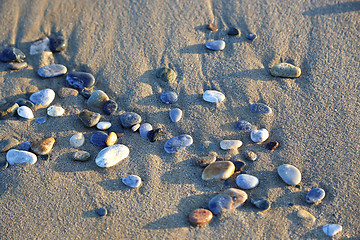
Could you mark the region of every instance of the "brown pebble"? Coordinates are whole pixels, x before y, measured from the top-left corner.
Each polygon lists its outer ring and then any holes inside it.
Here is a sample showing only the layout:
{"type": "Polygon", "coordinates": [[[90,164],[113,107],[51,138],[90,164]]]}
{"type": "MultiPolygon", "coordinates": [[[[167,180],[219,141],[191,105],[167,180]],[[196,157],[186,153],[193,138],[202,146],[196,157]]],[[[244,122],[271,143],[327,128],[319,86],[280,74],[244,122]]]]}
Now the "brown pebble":
{"type": "Polygon", "coordinates": [[[189,221],[192,225],[197,226],[202,226],[207,224],[211,221],[213,216],[212,212],[206,209],[195,209],[189,216],[189,221]]]}
{"type": "Polygon", "coordinates": [[[118,140],[117,135],[115,132],[110,132],[110,133],[106,139],[105,143],[106,143],[107,146],[111,146],[115,144],[117,141],[118,140]]]}
{"type": "Polygon", "coordinates": [[[312,214],[307,211],[303,210],[299,210],[297,213],[297,216],[302,219],[302,223],[305,224],[309,224],[309,225],[314,223],[316,219],[312,214]]]}
{"type": "Polygon", "coordinates": [[[235,167],[233,163],[229,161],[218,161],[211,164],[205,168],[202,174],[202,179],[206,181],[211,180],[223,180],[227,179],[232,176],[235,171],[235,167]]]}
{"type": "Polygon", "coordinates": [[[31,144],[31,148],[33,152],[39,155],[44,155],[49,154],[52,149],[53,146],[55,142],[55,139],[51,137],[43,140],[36,141],[32,143],[31,144]]]}
{"type": "Polygon", "coordinates": [[[218,29],[217,25],[216,25],[213,23],[209,23],[207,28],[212,31],[217,31],[218,29]]]}
{"type": "Polygon", "coordinates": [[[64,87],[62,88],[57,92],[59,96],[59,97],[64,98],[71,96],[76,96],[78,95],[78,91],[76,89],[64,87]]]}
{"type": "Polygon", "coordinates": [[[8,66],[9,69],[14,70],[21,70],[27,67],[29,65],[25,62],[21,62],[19,63],[10,63],[8,66]]]}
{"type": "Polygon", "coordinates": [[[247,193],[239,189],[233,188],[229,188],[224,191],[223,194],[229,196],[232,200],[231,204],[229,209],[232,209],[237,208],[241,206],[245,203],[248,198],[248,197],[247,193]]]}

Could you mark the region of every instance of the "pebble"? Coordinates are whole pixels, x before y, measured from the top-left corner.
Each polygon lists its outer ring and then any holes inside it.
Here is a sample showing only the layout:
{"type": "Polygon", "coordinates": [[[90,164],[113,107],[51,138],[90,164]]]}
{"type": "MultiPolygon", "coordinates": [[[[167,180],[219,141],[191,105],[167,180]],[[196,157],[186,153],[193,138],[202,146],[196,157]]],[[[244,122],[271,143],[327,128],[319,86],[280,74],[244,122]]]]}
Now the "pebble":
{"type": "Polygon", "coordinates": [[[109,98],[107,94],[101,90],[97,90],[93,92],[90,97],[87,101],[87,104],[90,106],[101,108],[104,108],[105,103],[109,100],[109,98]]]}
{"type": "Polygon", "coordinates": [[[241,206],[245,203],[248,198],[248,197],[247,193],[242,190],[234,188],[228,188],[230,189],[226,189],[222,194],[230,197],[232,201],[229,207],[229,209],[233,209],[237,208],[241,206]]]}
{"type": "Polygon", "coordinates": [[[313,188],[307,193],[306,198],[306,202],[312,204],[318,203],[319,202],[323,200],[325,196],[325,191],[321,188],[313,188]]]}
{"type": "Polygon", "coordinates": [[[168,139],[164,146],[164,150],[168,153],[175,153],[183,150],[187,148],[192,145],[193,141],[192,137],[189,135],[184,134],[184,135],[175,136],[175,137],[168,139]]]}
{"type": "Polygon", "coordinates": [[[308,225],[315,223],[316,219],[312,214],[307,211],[303,210],[299,210],[297,213],[297,216],[302,219],[304,224],[310,224],[308,225]]]}
{"type": "Polygon", "coordinates": [[[176,122],[180,121],[183,115],[183,111],[182,110],[178,108],[173,108],[175,109],[170,110],[169,115],[172,122],[176,122]]]}
{"type": "Polygon", "coordinates": [[[106,139],[108,138],[108,134],[104,132],[100,131],[97,131],[95,132],[91,135],[90,142],[95,145],[101,147],[106,146],[106,139]]]}
{"type": "Polygon", "coordinates": [[[226,195],[220,194],[218,194],[209,201],[209,205],[208,206],[211,212],[215,215],[216,215],[220,214],[223,210],[224,209],[229,209],[232,201],[230,197],[226,195]]]}
{"type": "Polygon", "coordinates": [[[78,91],[76,89],[64,87],[60,89],[57,93],[60,98],[64,98],[72,96],[76,96],[78,95],[78,91]]]}
{"type": "Polygon", "coordinates": [[[31,147],[31,143],[29,142],[25,142],[23,143],[19,146],[19,150],[28,151],[29,151],[31,147]]]}
{"type": "Polygon", "coordinates": [[[217,25],[213,23],[209,23],[207,27],[209,30],[213,31],[217,31],[218,29],[217,25]]]}
{"type": "Polygon", "coordinates": [[[58,117],[64,115],[65,111],[61,106],[51,106],[47,108],[47,114],[52,117],[58,117]]]}
{"type": "Polygon", "coordinates": [[[273,66],[270,71],[271,75],[278,77],[295,78],[300,77],[301,73],[301,69],[300,68],[288,63],[280,63],[273,66]]]}
{"type": "Polygon", "coordinates": [[[247,174],[240,174],[236,179],[236,183],[239,188],[244,189],[252,189],[256,187],[259,183],[259,179],[257,177],[247,174]]]}
{"type": "Polygon", "coordinates": [[[214,142],[210,141],[205,141],[201,142],[200,146],[200,150],[203,151],[216,151],[217,147],[217,146],[214,142]]]}
{"type": "Polygon", "coordinates": [[[36,118],[35,121],[36,122],[40,124],[42,124],[46,122],[46,117],[38,117],[40,118],[36,118]]]}
{"type": "Polygon", "coordinates": [[[323,226],[323,231],[326,235],[331,237],[335,235],[341,231],[342,231],[342,226],[337,224],[327,224],[323,226]]]}
{"type": "Polygon", "coordinates": [[[118,107],[118,104],[113,100],[107,100],[109,101],[105,102],[104,107],[104,112],[108,115],[110,115],[116,112],[118,107]]]}
{"type": "Polygon", "coordinates": [[[257,154],[251,151],[245,151],[245,156],[248,160],[255,161],[257,160],[257,154]]]}
{"type": "Polygon", "coordinates": [[[75,161],[85,161],[89,160],[90,156],[91,156],[89,152],[85,151],[76,151],[75,153],[74,151],[73,157],[75,161]]]}
{"type": "Polygon", "coordinates": [[[5,48],[0,54],[0,61],[5,62],[23,62],[26,57],[26,55],[20,50],[16,48],[12,47],[7,47],[9,48],[5,48]]]}
{"type": "Polygon", "coordinates": [[[140,115],[136,113],[132,112],[127,112],[120,115],[120,120],[123,127],[129,128],[136,124],[137,124],[141,123],[142,119],[140,115]]]}
{"type": "Polygon", "coordinates": [[[96,210],[96,211],[99,216],[106,216],[108,213],[106,208],[100,208],[96,210]]]}
{"type": "Polygon", "coordinates": [[[95,83],[95,78],[92,74],[84,72],[79,72],[71,71],[73,72],[69,72],[66,77],[66,81],[70,84],[69,85],[77,89],[82,89],[92,87],[95,83]]]}
{"type": "Polygon", "coordinates": [[[223,180],[227,179],[232,176],[235,171],[235,167],[233,163],[229,161],[218,161],[211,164],[204,169],[202,175],[202,179],[206,181],[213,180],[223,180]]]}
{"type": "Polygon", "coordinates": [[[39,76],[45,78],[49,78],[59,76],[66,74],[67,70],[67,69],[64,65],[58,64],[53,64],[45,66],[44,66],[38,69],[38,72],[37,72],[39,76]]]}
{"type": "Polygon", "coordinates": [[[7,162],[11,165],[18,164],[26,163],[35,164],[37,161],[37,156],[33,153],[26,151],[12,149],[7,152],[6,157],[7,162]]]}
{"type": "Polygon", "coordinates": [[[131,129],[134,133],[135,132],[140,128],[140,124],[136,124],[132,126],[131,129]]]}
{"type": "Polygon", "coordinates": [[[98,122],[96,126],[99,130],[106,130],[110,128],[111,127],[111,123],[109,122],[98,122]]]}
{"type": "Polygon", "coordinates": [[[17,139],[13,138],[9,138],[9,139],[2,140],[0,143],[0,152],[5,152],[17,145],[19,144],[19,141],[17,139]]]}
{"type": "Polygon", "coordinates": [[[202,167],[206,167],[211,164],[215,162],[216,161],[217,153],[215,152],[209,152],[209,155],[204,157],[201,157],[196,161],[198,165],[202,167]]]}
{"type": "Polygon", "coordinates": [[[253,142],[257,143],[261,143],[267,140],[269,136],[269,132],[266,129],[262,128],[264,129],[254,130],[251,132],[251,138],[253,142]]]}
{"type": "Polygon", "coordinates": [[[124,135],[124,131],[123,127],[119,124],[114,124],[116,125],[112,125],[112,126],[109,130],[109,132],[114,132],[117,136],[118,138],[124,135]]]}
{"type": "Polygon", "coordinates": [[[236,125],[236,129],[240,130],[241,131],[248,131],[253,129],[253,125],[249,122],[244,120],[241,120],[237,122],[236,125]]]}
{"type": "Polygon", "coordinates": [[[253,40],[257,39],[257,35],[252,33],[249,33],[246,37],[247,39],[252,40],[253,40]]]}
{"type": "Polygon", "coordinates": [[[17,108],[17,114],[21,117],[27,119],[33,119],[34,117],[34,115],[32,111],[29,107],[25,106],[20,106],[22,107],[17,108]]]}
{"type": "Polygon", "coordinates": [[[4,103],[0,108],[0,119],[4,119],[10,117],[12,117],[15,113],[19,107],[20,106],[16,103],[4,103]]]}
{"type": "Polygon", "coordinates": [[[21,70],[27,67],[29,65],[25,62],[21,62],[19,63],[12,63],[8,64],[8,68],[11,70],[21,70]]]}
{"type": "Polygon", "coordinates": [[[144,124],[141,124],[139,131],[140,132],[140,136],[144,138],[147,138],[148,134],[149,131],[153,130],[153,128],[151,124],[147,123],[142,123],[144,124]]]}
{"type": "Polygon", "coordinates": [[[47,161],[50,159],[50,155],[48,154],[44,154],[46,155],[41,155],[38,157],[42,160],[47,161]]]}
{"type": "Polygon", "coordinates": [[[177,74],[173,69],[164,67],[157,70],[156,75],[157,78],[161,78],[162,80],[166,82],[173,83],[176,81],[177,75],[177,74]]]}
{"type": "Polygon", "coordinates": [[[58,34],[53,34],[50,38],[49,46],[51,50],[55,52],[59,52],[65,50],[67,46],[67,41],[64,37],[62,33],[56,33],[58,34]]]}
{"type": "Polygon", "coordinates": [[[118,138],[116,133],[114,132],[110,132],[105,142],[106,146],[112,146],[117,142],[118,138]]]}
{"type": "Polygon", "coordinates": [[[8,168],[9,163],[5,160],[6,161],[2,160],[0,162],[0,171],[5,170],[7,168],[8,168]]]}
{"type": "Polygon", "coordinates": [[[83,134],[84,133],[77,133],[73,135],[70,139],[70,145],[75,148],[79,148],[80,147],[84,144],[85,140],[85,138],[83,134]]]}
{"type": "Polygon", "coordinates": [[[102,116],[98,113],[93,112],[88,110],[85,110],[81,112],[78,117],[83,123],[86,127],[92,127],[96,125],[99,121],[101,117],[102,116]]]}
{"type": "Polygon", "coordinates": [[[35,153],[39,155],[44,155],[49,154],[52,149],[53,146],[55,142],[55,139],[51,137],[42,140],[36,141],[31,143],[31,150],[35,153]]]}
{"type": "Polygon", "coordinates": [[[16,100],[16,103],[20,106],[26,106],[33,110],[35,109],[35,107],[34,103],[29,100],[23,99],[24,98],[20,98],[16,100]]]}
{"type": "Polygon", "coordinates": [[[122,179],[122,181],[125,185],[130,187],[133,188],[137,188],[141,185],[142,181],[140,177],[136,175],[130,175],[122,179]]]}
{"type": "Polygon", "coordinates": [[[162,130],[161,128],[157,128],[157,129],[150,130],[147,135],[148,138],[150,142],[154,142],[158,140],[161,134],[162,130]]]}
{"type": "Polygon", "coordinates": [[[100,167],[105,168],[114,166],[129,155],[129,149],[126,145],[117,144],[112,146],[104,148],[104,149],[99,152],[95,160],[96,164],[100,167]]]}
{"type": "Polygon", "coordinates": [[[39,40],[33,43],[30,47],[30,55],[35,55],[40,54],[45,51],[50,51],[49,44],[49,38],[45,37],[45,38],[39,40]]]}
{"type": "Polygon", "coordinates": [[[168,104],[172,104],[177,102],[178,100],[178,95],[174,92],[164,92],[160,95],[160,99],[163,103],[168,104]]]}
{"type": "Polygon", "coordinates": [[[241,171],[246,167],[246,163],[245,163],[241,161],[233,161],[233,163],[235,167],[235,171],[241,171]]]}
{"type": "Polygon", "coordinates": [[[241,147],[243,143],[241,142],[243,141],[237,140],[222,140],[220,143],[220,145],[221,149],[225,150],[236,149],[241,147]]]}
{"type": "Polygon", "coordinates": [[[275,141],[272,141],[266,144],[266,148],[270,150],[274,150],[279,147],[279,142],[275,141]]]}
{"type": "Polygon", "coordinates": [[[277,171],[278,171],[279,176],[281,177],[283,181],[289,185],[298,185],[301,181],[301,174],[299,170],[294,166],[289,164],[284,164],[280,166],[279,166],[277,171]]]}
{"type": "Polygon", "coordinates": [[[263,198],[255,197],[254,198],[250,198],[252,199],[250,200],[253,205],[262,211],[264,211],[270,209],[271,205],[271,203],[267,200],[263,198]]]}
{"type": "Polygon", "coordinates": [[[250,108],[253,113],[260,114],[270,114],[272,113],[272,109],[268,106],[264,104],[260,103],[255,103],[253,104],[252,104],[250,108]]]}
{"type": "Polygon", "coordinates": [[[55,60],[52,52],[49,51],[45,51],[41,53],[39,61],[39,68],[41,68],[41,67],[53,64],[55,64],[55,60]]]}
{"type": "Polygon", "coordinates": [[[219,103],[225,100],[225,95],[222,93],[218,91],[214,90],[206,90],[203,95],[203,100],[207,101],[208,102],[215,103],[219,103]]]}
{"type": "Polygon", "coordinates": [[[80,92],[79,92],[81,96],[82,96],[86,99],[89,99],[93,91],[92,89],[82,88],[84,89],[79,89],[80,92]]]}
{"type": "Polygon", "coordinates": [[[51,89],[45,89],[38,91],[34,93],[30,96],[30,102],[31,100],[34,104],[38,104],[46,107],[50,105],[54,99],[55,97],[55,92],[51,89]]]}
{"type": "Polygon", "coordinates": [[[188,218],[191,225],[196,226],[203,226],[207,224],[212,220],[213,216],[212,212],[206,209],[195,209],[189,216],[188,218]]]}
{"type": "Polygon", "coordinates": [[[240,31],[236,28],[230,28],[228,32],[228,35],[237,36],[235,35],[240,35],[240,31]]]}
{"type": "Polygon", "coordinates": [[[206,43],[206,48],[207,48],[214,51],[219,51],[224,49],[225,47],[225,41],[221,40],[216,40],[214,41],[210,41],[206,43]]]}

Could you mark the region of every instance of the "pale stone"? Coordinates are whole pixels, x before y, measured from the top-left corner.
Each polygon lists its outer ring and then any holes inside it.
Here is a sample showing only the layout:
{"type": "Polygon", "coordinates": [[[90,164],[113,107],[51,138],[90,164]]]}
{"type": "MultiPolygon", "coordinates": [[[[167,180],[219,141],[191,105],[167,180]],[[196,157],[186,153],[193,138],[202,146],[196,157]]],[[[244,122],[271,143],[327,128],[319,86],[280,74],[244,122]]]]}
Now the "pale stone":
{"type": "Polygon", "coordinates": [[[257,143],[261,143],[265,141],[269,138],[269,133],[266,129],[262,128],[264,129],[254,130],[251,132],[251,138],[253,142],[257,143]]]}
{"type": "Polygon", "coordinates": [[[104,149],[99,152],[95,160],[96,164],[100,167],[105,168],[111,167],[115,165],[124,159],[129,155],[129,148],[126,146],[121,144],[117,144],[112,146],[104,148],[104,149]]]}
{"type": "Polygon", "coordinates": [[[301,70],[300,68],[288,63],[280,63],[273,66],[270,71],[271,75],[281,77],[296,78],[300,76],[301,74],[301,70]]]}
{"type": "Polygon", "coordinates": [[[203,100],[207,101],[208,102],[215,103],[219,103],[225,100],[225,95],[222,93],[218,91],[214,90],[206,90],[203,95],[203,100]]]}
{"type": "Polygon", "coordinates": [[[337,224],[327,224],[323,226],[323,231],[326,235],[331,237],[335,235],[341,231],[342,231],[342,226],[337,224]]]}
{"type": "Polygon", "coordinates": [[[83,145],[85,141],[85,138],[83,134],[81,133],[77,133],[73,135],[70,139],[70,145],[74,147],[75,148],[77,148],[83,145]]]}
{"type": "Polygon", "coordinates": [[[205,168],[202,174],[202,179],[206,181],[211,180],[223,180],[227,179],[232,176],[235,171],[235,167],[233,163],[229,161],[219,161],[211,164],[205,168]]]}
{"type": "Polygon", "coordinates": [[[97,123],[96,127],[100,130],[106,130],[110,128],[112,126],[110,122],[101,122],[97,123]]]}
{"type": "Polygon", "coordinates": [[[30,47],[30,55],[33,55],[40,54],[45,51],[50,51],[49,44],[49,40],[46,36],[45,38],[39,40],[33,43],[30,47]]]}
{"type": "Polygon", "coordinates": [[[314,223],[316,219],[312,214],[307,211],[303,210],[299,210],[297,213],[297,216],[302,219],[303,224],[307,224],[309,225],[314,223]]]}
{"type": "Polygon", "coordinates": [[[296,185],[300,183],[301,181],[301,174],[299,170],[296,167],[289,164],[284,164],[278,167],[278,172],[279,176],[283,179],[283,181],[289,185],[296,185]]]}
{"type": "Polygon", "coordinates": [[[34,115],[32,111],[29,107],[25,106],[20,106],[22,107],[17,108],[17,114],[21,117],[27,119],[33,119],[34,117],[34,115]]]}
{"type": "Polygon", "coordinates": [[[224,140],[220,142],[220,145],[221,149],[225,150],[236,149],[242,146],[242,141],[238,140],[224,140]]]}
{"type": "Polygon", "coordinates": [[[11,165],[17,164],[28,163],[33,164],[37,162],[37,157],[35,154],[28,151],[25,151],[12,149],[7,152],[6,157],[7,162],[11,165]]]}
{"type": "Polygon", "coordinates": [[[64,115],[65,111],[61,106],[50,106],[49,108],[48,106],[47,113],[48,115],[54,117],[58,117],[64,115]]]}

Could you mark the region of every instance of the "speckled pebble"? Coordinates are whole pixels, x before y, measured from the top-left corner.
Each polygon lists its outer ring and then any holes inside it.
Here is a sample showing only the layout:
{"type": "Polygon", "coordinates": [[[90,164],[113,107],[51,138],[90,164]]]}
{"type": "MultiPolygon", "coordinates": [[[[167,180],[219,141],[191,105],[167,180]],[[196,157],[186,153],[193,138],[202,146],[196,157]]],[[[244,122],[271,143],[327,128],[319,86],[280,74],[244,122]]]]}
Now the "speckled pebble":
{"type": "Polygon", "coordinates": [[[102,147],[106,146],[106,139],[108,138],[108,134],[104,132],[100,131],[97,131],[95,132],[91,135],[90,142],[95,145],[98,146],[102,147]]]}
{"type": "Polygon", "coordinates": [[[318,202],[322,201],[325,197],[325,191],[321,188],[313,188],[307,193],[306,198],[306,202],[312,204],[318,203],[318,202]]]}
{"type": "Polygon", "coordinates": [[[185,135],[176,136],[167,140],[167,141],[164,146],[164,150],[168,153],[175,153],[186,149],[187,148],[192,145],[193,141],[192,137],[189,135],[183,134],[185,135]]]}
{"type": "Polygon", "coordinates": [[[52,149],[55,142],[55,140],[53,137],[49,137],[51,138],[48,138],[32,142],[31,145],[31,150],[38,155],[44,155],[49,154],[52,149]]]}
{"type": "Polygon", "coordinates": [[[288,63],[280,63],[273,66],[270,71],[271,75],[278,77],[295,78],[300,77],[301,73],[301,69],[300,68],[288,63]]]}
{"type": "Polygon", "coordinates": [[[168,104],[172,104],[177,102],[178,100],[178,95],[174,92],[164,92],[160,95],[160,99],[163,103],[168,104]]]}
{"type": "Polygon", "coordinates": [[[144,138],[147,138],[148,134],[149,131],[153,130],[153,128],[151,124],[147,123],[142,123],[144,124],[141,124],[139,131],[140,132],[140,136],[144,138]]]}
{"type": "Polygon", "coordinates": [[[104,107],[104,112],[108,115],[114,114],[117,111],[118,105],[114,100],[107,100],[109,101],[105,102],[104,107]]]}
{"type": "Polygon", "coordinates": [[[127,112],[120,115],[120,120],[123,127],[129,128],[136,124],[141,123],[142,119],[140,115],[136,113],[132,112],[127,112]]]}
{"type": "Polygon", "coordinates": [[[133,188],[137,188],[141,185],[142,181],[140,177],[136,175],[130,175],[122,179],[122,181],[125,185],[130,187],[133,188]]]}
{"type": "Polygon", "coordinates": [[[182,110],[178,108],[173,108],[175,109],[170,110],[169,115],[172,122],[176,122],[180,121],[183,115],[183,111],[182,110]]]}
{"type": "Polygon", "coordinates": [[[67,70],[67,69],[64,65],[58,64],[53,64],[45,66],[44,66],[38,69],[38,72],[37,72],[40,77],[47,78],[55,77],[60,76],[66,74],[67,70]]]}
{"type": "Polygon", "coordinates": [[[78,72],[72,71],[74,72],[69,72],[66,77],[66,81],[70,84],[69,85],[77,89],[80,89],[92,87],[95,83],[95,78],[92,74],[84,72],[78,72]]]}
{"type": "Polygon", "coordinates": [[[257,154],[251,151],[245,151],[245,154],[244,152],[246,159],[253,161],[256,161],[257,159],[257,154]]]}
{"type": "Polygon", "coordinates": [[[60,89],[57,93],[60,98],[64,98],[72,96],[76,96],[78,95],[78,91],[76,89],[64,87],[60,89]]]}
{"type": "Polygon", "coordinates": [[[75,153],[74,151],[73,157],[75,161],[85,161],[89,160],[91,155],[86,151],[76,151],[75,153]]]}
{"type": "Polygon", "coordinates": [[[195,209],[189,216],[188,218],[191,225],[196,226],[203,226],[207,224],[212,220],[213,216],[212,212],[206,209],[195,209]]]}
{"type": "Polygon", "coordinates": [[[272,113],[272,109],[268,106],[262,103],[255,103],[251,105],[250,109],[253,113],[260,114],[270,114],[272,113]]]}
{"type": "Polygon", "coordinates": [[[244,189],[252,189],[256,187],[259,183],[259,179],[257,177],[247,174],[240,174],[236,179],[236,183],[239,188],[244,189]]]}
{"type": "Polygon", "coordinates": [[[164,67],[157,70],[156,75],[157,78],[161,78],[162,80],[166,82],[173,83],[175,82],[177,77],[177,73],[172,69],[164,67]]]}
{"type": "Polygon", "coordinates": [[[225,45],[225,41],[221,40],[213,40],[215,41],[210,41],[205,44],[206,48],[214,51],[219,51],[224,50],[226,43],[225,45]]]}
{"type": "Polygon", "coordinates": [[[80,147],[84,144],[85,140],[85,138],[83,134],[84,133],[77,133],[73,135],[70,139],[70,145],[75,148],[79,148],[80,147]]]}
{"type": "Polygon", "coordinates": [[[251,132],[251,138],[253,142],[257,143],[261,143],[265,141],[269,138],[269,133],[266,129],[262,128],[264,129],[254,130],[251,132]]]}
{"type": "Polygon", "coordinates": [[[253,129],[253,125],[249,122],[244,120],[241,120],[237,122],[236,125],[236,129],[237,129],[241,131],[249,131],[253,129]]]}

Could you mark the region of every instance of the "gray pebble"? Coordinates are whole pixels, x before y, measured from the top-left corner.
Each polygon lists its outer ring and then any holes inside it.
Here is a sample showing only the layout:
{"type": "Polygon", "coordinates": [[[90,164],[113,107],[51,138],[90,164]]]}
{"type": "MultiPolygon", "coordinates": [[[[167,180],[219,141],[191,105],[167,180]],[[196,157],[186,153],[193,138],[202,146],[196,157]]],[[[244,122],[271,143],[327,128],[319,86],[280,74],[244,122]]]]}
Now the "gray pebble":
{"type": "Polygon", "coordinates": [[[89,160],[90,156],[91,156],[90,153],[89,153],[86,151],[76,151],[75,153],[74,151],[73,157],[75,161],[85,161],[89,160]]]}
{"type": "Polygon", "coordinates": [[[306,202],[312,204],[317,203],[323,200],[325,196],[325,191],[321,188],[314,188],[310,190],[306,196],[306,202]]]}

